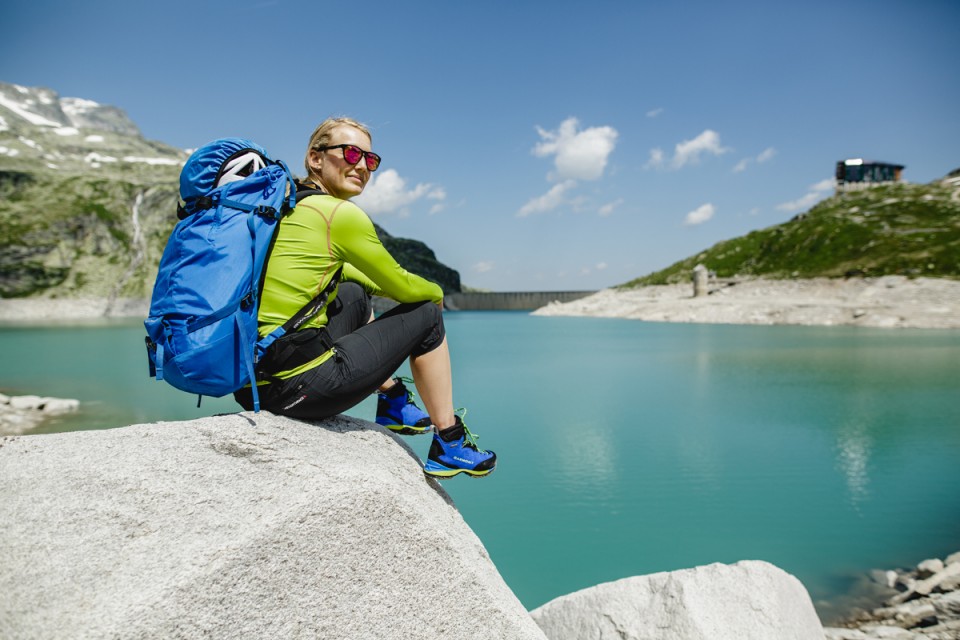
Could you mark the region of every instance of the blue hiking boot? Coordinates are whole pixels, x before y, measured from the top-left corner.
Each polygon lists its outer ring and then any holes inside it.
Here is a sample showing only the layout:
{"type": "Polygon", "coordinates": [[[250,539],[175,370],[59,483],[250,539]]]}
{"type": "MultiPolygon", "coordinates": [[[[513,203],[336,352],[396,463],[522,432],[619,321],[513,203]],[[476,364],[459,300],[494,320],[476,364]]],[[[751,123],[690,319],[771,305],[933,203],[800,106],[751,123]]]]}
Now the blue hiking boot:
{"type": "Polygon", "coordinates": [[[492,451],[485,451],[477,448],[476,437],[466,427],[458,414],[455,426],[435,433],[424,469],[425,474],[440,479],[450,478],[460,473],[465,473],[472,477],[482,477],[491,473],[496,465],[496,454],[492,451]]]}
{"type": "Polygon", "coordinates": [[[416,405],[414,393],[408,390],[404,383],[413,381],[410,378],[394,378],[396,384],[385,392],[378,392],[378,399],[376,417],[376,423],[383,426],[392,431],[404,435],[417,435],[429,432],[433,427],[431,417],[416,405]]]}

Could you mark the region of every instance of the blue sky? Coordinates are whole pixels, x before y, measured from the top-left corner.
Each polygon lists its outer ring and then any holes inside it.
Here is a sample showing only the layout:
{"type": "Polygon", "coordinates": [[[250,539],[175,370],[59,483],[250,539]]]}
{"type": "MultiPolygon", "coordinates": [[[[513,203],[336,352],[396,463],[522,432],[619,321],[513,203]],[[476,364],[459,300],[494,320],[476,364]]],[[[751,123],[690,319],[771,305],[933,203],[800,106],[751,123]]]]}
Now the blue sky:
{"type": "Polygon", "coordinates": [[[226,134],[252,138],[299,171],[309,132],[328,115],[349,115],[368,123],[384,163],[359,203],[391,234],[423,240],[471,286],[497,290],[568,290],[606,287],[655,271],[722,240],[785,221],[829,194],[835,161],[857,156],[904,164],[906,181],[929,182],[960,166],[960,1],[662,2],[499,2],[311,2],[296,0],[209,0],[61,2],[46,0],[7,0],[0,8],[0,81],[52,88],[62,96],[86,98],[123,108],[148,138],[189,149],[226,134]]]}

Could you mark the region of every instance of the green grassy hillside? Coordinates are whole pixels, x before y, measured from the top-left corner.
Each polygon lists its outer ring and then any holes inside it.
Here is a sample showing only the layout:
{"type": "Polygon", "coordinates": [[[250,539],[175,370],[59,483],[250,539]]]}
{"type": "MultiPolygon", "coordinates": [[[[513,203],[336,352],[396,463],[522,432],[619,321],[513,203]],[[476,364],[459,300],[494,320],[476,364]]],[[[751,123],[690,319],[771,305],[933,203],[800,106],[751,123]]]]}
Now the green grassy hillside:
{"type": "Polygon", "coordinates": [[[833,196],[787,222],[723,242],[661,270],[625,283],[622,287],[689,282],[694,267],[701,263],[718,277],[759,276],[776,279],[796,278],[898,275],[960,278],[960,186],[949,186],[939,182],[926,185],[900,184],[882,186],[833,196]]]}
{"type": "MultiPolygon", "coordinates": [[[[163,248],[176,222],[177,184],[178,167],[156,167],[149,176],[133,171],[68,173],[33,167],[27,171],[0,167],[0,298],[40,295],[55,297],[149,297],[163,248]]],[[[446,293],[459,292],[461,287],[459,273],[438,261],[433,251],[423,243],[416,240],[395,237],[376,227],[382,242],[400,264],[412,272],[438,283],[446,293]]]]}

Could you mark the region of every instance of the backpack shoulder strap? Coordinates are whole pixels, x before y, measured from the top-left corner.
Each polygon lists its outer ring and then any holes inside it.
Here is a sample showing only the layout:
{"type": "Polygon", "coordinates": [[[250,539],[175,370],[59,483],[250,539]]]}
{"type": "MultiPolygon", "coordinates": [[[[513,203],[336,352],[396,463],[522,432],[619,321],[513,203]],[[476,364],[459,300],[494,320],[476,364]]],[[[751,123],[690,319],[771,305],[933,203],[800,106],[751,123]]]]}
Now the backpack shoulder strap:
{"type": "Polygon", "coordinates": [[[342,273],[343,267],[341,266],[335,273],[333,277],[324,289],[321,291],[282,326],[285,335],[297,331],[302,325],[315,316],[326,304],[327,300],[332,292],[337,288],[342,273]]]}
{"type": "Polygon", "coordinates": [[[297,204],[308,196],[317,195],[327,195],[316,183],[296,181],[296,194],[295,196],[297,204]]]}

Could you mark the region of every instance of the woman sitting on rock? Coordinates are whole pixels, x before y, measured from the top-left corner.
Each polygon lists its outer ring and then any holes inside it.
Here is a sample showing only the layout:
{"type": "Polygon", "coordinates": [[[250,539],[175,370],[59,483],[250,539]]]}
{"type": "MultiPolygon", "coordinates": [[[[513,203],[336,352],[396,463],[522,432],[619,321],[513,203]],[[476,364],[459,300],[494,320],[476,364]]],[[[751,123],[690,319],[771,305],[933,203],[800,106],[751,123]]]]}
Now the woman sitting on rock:
{"type": "MultiPolygon", "coordinates": [[[[440,479],[463,473],[481,477],[494,471],[496,454],[482,450],[453,408],[450,356],[441,312],[443,296],[441,287],[403,269],[380,243],[370,218],[349,200],[361,193],[382,159],[371,151],[371,134],[365,126],[349,118],[330,118],[318,126],[310,138],[305,158],[306,178],[299,186],[297,207],[283,218],[266,269],[258,321],[261,336],[282,325],[339,276],[340,280],[324,307],[297,331],[281,339],[269,349],[260,367],[270,375],[257,386],[263,407],[275,413],[299,418],[320,419],[339,414],[378,390],[377,422],[396,432],[408,435],[435,431],[424,472],[440,479]],[[400,379],[391,377],[408,356],[413,378],[427,412],[421,411],[400,379]],[[373,320],[370,294],[386,296],[401,304],[373,320]]],[[[236,399],[247,411],[253,407],[252,394],[248,387],[237,392],[236,399]]]]}

